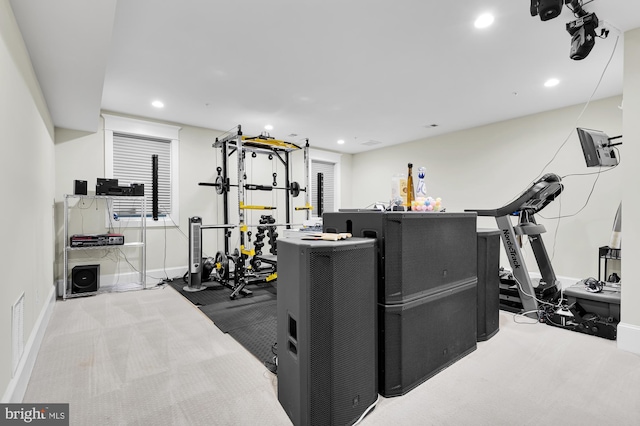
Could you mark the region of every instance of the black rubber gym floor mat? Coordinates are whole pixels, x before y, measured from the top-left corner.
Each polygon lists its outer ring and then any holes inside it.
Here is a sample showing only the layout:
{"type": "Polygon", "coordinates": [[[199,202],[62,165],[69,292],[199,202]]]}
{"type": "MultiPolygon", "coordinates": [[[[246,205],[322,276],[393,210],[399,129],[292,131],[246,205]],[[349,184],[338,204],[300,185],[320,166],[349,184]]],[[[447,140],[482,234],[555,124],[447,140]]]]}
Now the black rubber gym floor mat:
{"type": "Polygon", "coordinates": [[[188,292],[183,290],[185,283],[181,280],[175,280],[168,284],[197,307],[222,331],[229,334],[253,355],[266,365],[273,364],[274,348],[277,338],[277,292],[275,282],[255,286],[247,286],[252,292],[251,296],[242,296],[235,299],[230,299],[231,290],[225,286],[215,284],[198,292],[188,292]]]}
{"type": "Polygon", "coordinates": [[[255,296],[260,296],[264,294],[271,294],[275,299],[276,291],[274,286],[270,284],[265,284],[258,286],[247,286],[246,288],[252,291],[252,296],[240,296],[232,300],[230,297],[232,290],[220,284],[212,283],[206,283],[207,287],[200,291],[194,292],[184,291],[186,284],[183,280],[178,279],[168,284],[176,290],[192,303],[199,307],[226,302],[232,302],[229,304],[239,305],[255,303],[252,299],[260,299],[255,296]]]}
{"type": "Polygon", "coordinates": [[[238,328],[246,327],[253,324],[257,324],[269,320],[274,320],[277,316],[277,302],[274,296],[267,300],[263,299],[255,303],[236,306],[232,306],[222,307],[217,304],[200,307],[201,311],[209,318],[213,321],[216,326],[223,332],[228,333],[238,328]]]}
{"type": "Polygon", "coordinates": [[[266,365],[274,363],[274,357],[277,350],[274,346],[277,341],[277,327],[276,318],[244,327],[234,329],[228,333],[231,336],[253,355],[266,365]]]}
{"type": "Polygon", "coordinates": [[[197,306],[203,306],[218,303],[229,300],[229,295],[232,291],[221,285],[216,285],[209,287],[197,292],[187,292],[182,289],[187,285],[183,281],[178,279],[168,284],[176,290],[192,303],[197,306]]]}

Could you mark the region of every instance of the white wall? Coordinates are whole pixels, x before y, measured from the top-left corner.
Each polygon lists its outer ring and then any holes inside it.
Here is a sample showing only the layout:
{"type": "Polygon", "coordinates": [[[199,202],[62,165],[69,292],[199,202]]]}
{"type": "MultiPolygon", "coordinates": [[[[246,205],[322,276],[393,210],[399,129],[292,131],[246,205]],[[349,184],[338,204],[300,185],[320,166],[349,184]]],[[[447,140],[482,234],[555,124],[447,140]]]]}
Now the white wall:
{"type": "Polygon", "coordinates": [[[353,179],[352,173],[353,167],[353,160],[354,156],[351,154],[342,154],[341,159],[341,197],[340,204],[341,208],[347,208],[351,206],[353,202],[354,190],[353,183],[352,185],[353,179]]]}
{"type": "MultiPolygon", "coordinates": [[[[575,214],[585,204],[596,176],[565,176],[572,174],[597,172],[597,168],[587,168],[575,131],[576,126],[603,130],[611,136],[622,134],[621,97],[615,97],[592,102],[580,120],[576,121],[584,105],[551,111],[360,154],[354,156],[352,173],[353,207],[364,207],[376,201],[390,199],[391,177],[394,173],[406,173],[408,162],[414,163],[414,181],[417,181],[417,167],[426,166],[426,184],[428,196],[440,197],[447,211],[462,211],[466,209],[489,209],[503,206],[517,196],[537,178],[571,132],[571,136],[552,163],[543,170],[563,176],[564,191],[560,199],[550,204],[536,219],[548,228],[543,239],[557,275],[580,278],[597,275],[598,259],[598,247],[608,244],[616,210],[622,196],[622,168],[633,158],[622,149],[622,162],[619,167],[601,174],[587,207],[574,217],[545,220],[541,216],[550,218],[575,214]]],[[[537,264],[527,243],[525,250],[527,267],[533,272],[537,272],[537,264]]],[[[480,217],[477,221],[481,227],[496,228],[495,219],[480,217]]],[[[504,255],[500,265],[510,267],[504,255]]]]}
{"type": "Polygon", "coordinates": [[[640,354],[640,281],[640,265],[637,261],[640,257],[640,222],[636,219],[640,209],[640,199],[637,192],[640,187],[640,173],[636,162],[640,157],[640,28],[625,33],[624,98],[624,108],[623,112],[624,126],[624,141],[623,148],[629,164],[624,171],[623,233],[622,274],[624,284],[622,292],[621,315],[621,323],[618,328],[618,347],[640,354]]]}
{"type": "Polygon", "coordinates": [[[3,152],[0,156],[0,175],[2,182],[0,221],[4,226],[2,233],[3,243],[0,247],[3,277],[0,287],[0,351],[0,393],[3,401],[19,401],[26,385],[25,381],[19,382],[21,377],[28,379],[38,346],[37,337],[39,331],[43,331],[46,324],[45,313],[52,307],[54,249],[53,207],[54,195],[53,126],[8,0],[0,0],[0,138],[3,152]],[[12,369],[12,306],[24,292],[24,351],[20,368],[14,377],[12,369]]]}

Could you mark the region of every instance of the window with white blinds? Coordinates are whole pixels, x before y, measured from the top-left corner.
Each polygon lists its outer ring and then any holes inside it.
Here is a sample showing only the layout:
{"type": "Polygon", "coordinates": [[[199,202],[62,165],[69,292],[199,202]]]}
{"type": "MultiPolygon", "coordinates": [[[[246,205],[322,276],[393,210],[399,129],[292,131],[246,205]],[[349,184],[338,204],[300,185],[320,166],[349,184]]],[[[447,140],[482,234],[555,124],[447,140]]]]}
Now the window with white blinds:
{"type": "MultiPolygon", "coordinates": [[[[144,189],[147,209],[146,210],[147,216],[151,216],[152,210],[152,155],[158,155],[158,207],[159,217],[164,217],[171,214],[171,140],[157,139],[113,132],[113,178],[118,179],[119,185],[129,185],[133,183],[144,184],[144,189]]],[[[134,200],[114,199],[113,206],[115,213],[122,217],[133,216],[139,216],[140,203],[134,200]]]]}
{"type": "MultiPolygon", "coordinates": [[[[104,177],[118,179],[119,185],[129,185],[133,183],[143,183],[146,200],[146,226],[176,226],[180,223],[179,212],[179,134],[181,128],[177,126],[103,113],[104,125],[105,164],[104,177]],[[159,177],[158,188],[159,204],[157,221],[152,219],[152,155],[158,155],[159,177]]],[[[112,197],[114,212],[123,218],[128,217],[126,221],[120,222],[120,226],[139,226],[140,222],[139,212],[140,200],[129,200],[112,197]]]]}
{"type": "Polygon", "coordinates": [[[322,173],[323,177],[323,212],[335,212],[335,164],[333,163],[315,160],[311,160],[311,167],[312,207],[313,205],[312,216],[319,216],[318,203],[318,173],[322,173]]]}

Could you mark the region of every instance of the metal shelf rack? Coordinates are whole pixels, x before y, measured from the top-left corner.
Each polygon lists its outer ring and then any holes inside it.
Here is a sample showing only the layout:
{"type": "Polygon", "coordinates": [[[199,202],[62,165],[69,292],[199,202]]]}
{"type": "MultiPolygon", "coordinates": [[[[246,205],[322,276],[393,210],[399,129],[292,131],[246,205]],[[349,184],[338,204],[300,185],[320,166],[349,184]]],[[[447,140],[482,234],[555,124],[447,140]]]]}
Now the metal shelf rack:
{"type": "Polygon", "coordinates": [[[64,254],[62,299],[93,295],[107,291],[123,291],[144,289],[146,286],[145,282],[146,272],[146,200],[144,196],[119,196],[87,195],[65,194],[64,199],[64,254]],[[140,219],[139,234],[137,241],[126,242],[120,245],[105,245],[82,247],[74,247],[70,246],[70,237],[69,233],[70,217],[69,213],[70,203],[72,199],[97,201],[101,200],[105,203],[110,203],[114,200],[125,200],[139,203],[139,214],[135,217],[140,219]],[[140,249],[140,268],[138,271],[138,281],[133,283],[128,283],[117,286],[110,286],[110,290],[99,289],[93,292],[73,293],[70,283],[69,276],[69,253],[73,252],[103,250],[115,250],[125,248],[140,249]]]}

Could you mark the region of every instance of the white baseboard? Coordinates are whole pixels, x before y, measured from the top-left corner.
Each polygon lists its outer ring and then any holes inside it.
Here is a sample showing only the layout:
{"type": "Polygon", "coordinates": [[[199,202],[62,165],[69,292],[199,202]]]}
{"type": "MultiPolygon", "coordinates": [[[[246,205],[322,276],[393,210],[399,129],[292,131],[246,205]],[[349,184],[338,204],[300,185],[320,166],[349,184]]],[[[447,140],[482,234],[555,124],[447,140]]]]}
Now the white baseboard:
{"type": "Polygon", "coordinates": [[[640,326],[620,322],[617,327],[617,345],[619,349],[630,352],[640,355],[640,326]]]}
{"type": "MultiPolygon", "coordinates": [[[[146,270],[145,288],[149,288],[154,287],[162,282],[166,278],[182,278],[187,270],[187,266],[180,267],[176,267],[150,270],[146,270]]],[[[101,274],[100,279],[100,287],[104,290],[108,292],[109,288],[118,287],[127,288],[126,283],[135,283],[139,281],[139,274],[136,272],[128,272],[130,273],[114,274],[101,274]]],[[[57,293],[58,298],[62,298],[63,281],[59,279],[56,283],[57,293]]]]}
{"type": "Polygon", "coordinates": [[[44,305],[37,319],[33,329],[25,345],[23,354],[21,358],[14,376],[9,383],[1,400],[2,403],[21,403],[25,394],[46,329],[55,305],[56,297],[56,287],[52,285],[44,305]]]}
{"type": "MultiPolygon", "coordinates": [[[[171,278],[182,277],[187,270],[187,266],[177,267],[162,269],[146,270],[145,287],[153,287],[161,282],[166,278],[171,278]]],[[[139,282],[139,274],[136,272],[126,272],[128,273],[114,274],[101,274],[100,279],[100,286],[109,287],[124,283],[132,283],[139,282]]]]}
{"type": "MultiPolygon", "coordinates": [[[[177,267],[162,269],[146,270],[145,288],[153,287],[161,283],[165,278],[171,278],[182,277],[187,270],[187,266],[177,267]]],[[[100,285],[106,287],[114,286],[120,283],[133,283],[139,281],[139,274],[136,272],[127,272],[129,273],[115,274],[104,274],[100,276],[100,285]]]]}
{"type": "MultiPolygon", "coordinates": [[[[150,288],[162,283],[165,278],[169,278],[174,279],[178,278],[182,279],[187,271],[187,267],[186,265],[182,267],[175,267],[163,269],[147,270],[146,281],[146,288],[150,288]]],[[[111,279],[113,282],[113,275],[111,279]]]]}

